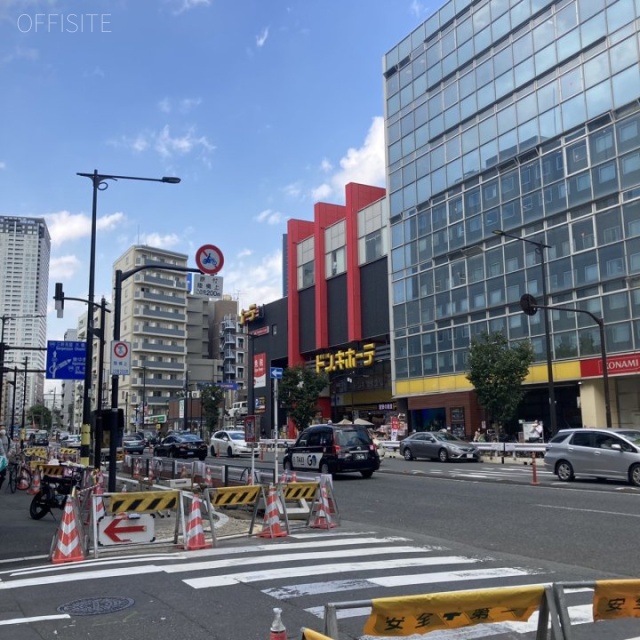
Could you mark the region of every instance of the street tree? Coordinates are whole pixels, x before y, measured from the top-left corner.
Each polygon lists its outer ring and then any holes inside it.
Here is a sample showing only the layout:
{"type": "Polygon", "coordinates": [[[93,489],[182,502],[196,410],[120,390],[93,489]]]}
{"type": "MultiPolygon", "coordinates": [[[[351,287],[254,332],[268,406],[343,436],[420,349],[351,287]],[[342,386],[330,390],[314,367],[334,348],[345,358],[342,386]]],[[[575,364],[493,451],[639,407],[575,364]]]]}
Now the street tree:
{"type": "Polygon", "coordinates": [[[49,408],[42,404],[35,404],[26,410],[25,414],[27,426],[32,425],[39,429],[50,429],[52,424],[52,414],[49,408]]]}
{"type": "Polygon", "coordinates": [[[215,432],[218,428],[218,424],[220,416],[220,408],[224,399],[224,390],[219,386],[214,384],[210,384],[201,389],[201,401],[202,415],[204,416],[206,426],[210,433],[215,432]]]}
{"type": "Polygon", "coordinates": [[[523,341],[510,345],[508,339],[501,333],[483,333],[471,340],[469,351],[467,378],[475,388],[479,404],[486,412],[490,420],[501,425],[515,417],[516,410],[524,395],[523,382],[534,359],[533,347],[529,341],[523,341]]]}
{"type": "Polygon", "coordinates": [[[323,373],[318,373],[313,369],[308,368],[303,365],[295,365],[295,366],[284,369],[283,376],[279,382],[278,395],[280,407],[285,409],[288,417],[295,423],[298,433],[310,425],[318,409],[318,395],[329,385],[329,377],[323,373]]]}

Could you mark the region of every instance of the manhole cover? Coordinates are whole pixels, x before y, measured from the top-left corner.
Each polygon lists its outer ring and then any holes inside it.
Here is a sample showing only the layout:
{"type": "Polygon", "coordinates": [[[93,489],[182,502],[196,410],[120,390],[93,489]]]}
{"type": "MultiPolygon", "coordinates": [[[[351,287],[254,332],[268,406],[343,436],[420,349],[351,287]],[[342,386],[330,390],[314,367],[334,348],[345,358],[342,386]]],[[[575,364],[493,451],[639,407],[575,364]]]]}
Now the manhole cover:
{"type": "Polygon", "coordinates": [[[101,597],[97,598],[88,598],[76,600],[58,607],[57,610],[61,613],[66,613],[71,615],[80,616],[98,615],[117,612],[129,608],[134,604],[134,600],[130,598],[120,597],[101,597]]]}

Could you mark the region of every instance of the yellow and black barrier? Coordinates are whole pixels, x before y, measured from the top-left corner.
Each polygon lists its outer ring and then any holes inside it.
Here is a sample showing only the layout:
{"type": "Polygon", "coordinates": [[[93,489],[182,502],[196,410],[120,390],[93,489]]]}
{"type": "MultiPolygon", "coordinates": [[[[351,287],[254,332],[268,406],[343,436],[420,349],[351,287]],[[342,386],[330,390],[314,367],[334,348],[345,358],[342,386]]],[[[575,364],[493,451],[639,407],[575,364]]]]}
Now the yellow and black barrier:
{"type": "Polygon", "coordinates": [[[363,628],[363,634],[375,637],[403,637],[428,633],[435,630],[449,630],[482,624],[505,622],[526,622],[537,611],[538,619],[535,640],[567,640],[563,633],[557,603],[552,585],[521,585],[523,586],[468,590],[384,598],[362,601],[331,603],[325,605],[324,633],[333,638],[339,637],[337,610],[370,607],[371,613],[363,628]]]}
{"type": "Polygon", "coordinates": [[[292,482],[281,485],[282,496],[286,502],[305,500],[315,500],[319,486],[319,482],[292,482]]]}
{"type": "Polygon", "coordinates": [[[76,458],[79,454],[79,450],[76,448],[64,447],[60,447],[57,452],[59,456],[63,458],[67,457],[71,457],[76,458]]]}
{"type": "Polygon", "coordinates": [[[44,447],[29,447],[24,450],[24,454],[29,457],[38,458],[42,460],[47,460],[49,456],[48,448],[44,447]]]}
{"type": "Polygon", "coordinates": [[[301,631],[302,633],[301,640],[333,640],[333,639],[325,635],[307,628],[302,628],[301,631]]]}
{"type": "Polygon", "coordinates": [[[266,503],[263,486],[261,485],[246,485],[241,486],[209,488],[204,491],[205,500],[212,533],[212,538],[215,546],[217,543],[214,521],[214,512],[216,508],[233,508],[242,506],[253,507],[252,515],[248,535],[252,535],[260,502],[266,503]]]}
{"type": "Polygon", "coordinates": [[[41,476],[46,476],[58,478],[61,478],[69,475],[69,467],[61,465],[53,465],[40,462],[36,463],[36,467],[40,472],[41,476]]]}
{"type": "Polygon", "coordinates": [[[179,508],[180,496],[180,491],[146,491],[144,492],[124,492],[107,494],[110,496],[107,511],[112,514],[130,512],[152,512],[170,510],[175,510],[179,508]]]}
{"type": "Polygon", "coordinates": [[[90,465],[89,464],[90,453],[91,437],[91,433],[90,435],[91,428],[89,424],[83,424],[81,428],[81,445],[79,453],[80,457],[80,463],[86,466],[90,465]]]}

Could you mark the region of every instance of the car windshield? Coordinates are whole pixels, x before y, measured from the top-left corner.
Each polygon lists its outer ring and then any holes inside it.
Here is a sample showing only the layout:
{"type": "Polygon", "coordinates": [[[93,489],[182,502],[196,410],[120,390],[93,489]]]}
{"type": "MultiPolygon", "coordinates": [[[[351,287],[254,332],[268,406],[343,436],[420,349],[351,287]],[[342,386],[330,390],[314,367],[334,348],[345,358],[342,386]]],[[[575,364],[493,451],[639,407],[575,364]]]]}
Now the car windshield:
{"type": "Polygon", "coordinates": [[[199,437],[193,434],[187,434],[180,436],[181,440],[190,442],[199,441],[200,439],[199,437]]]}
{"type": "Polygon", "coordinates": [[[230,438],[230,439],[239,441],[244,440],[244,433],[242,432],[229,432],[228,434],[230,438]]]}
{"type": "Polygon", "coordinates": [[[372,441],[368,433],[364,430],[349,429],[347,430],[339,430],[337,433],[337,440],[339,445],[344,447],[353,446],[369,445],[372,441]]]}
{"type": "Polygon", "coordinates": [[[615,432],[625,437],[636,444],[640,444],[640,431],[636,430],[619,430],[615,432]]]}
{"type": "Polygon", "coordinates": [[[438,440],[448,442],[459,444],[466,444],[465,440],[462,440],[456,436],[447,432],[436,432],[433,434],[438,440]]]}

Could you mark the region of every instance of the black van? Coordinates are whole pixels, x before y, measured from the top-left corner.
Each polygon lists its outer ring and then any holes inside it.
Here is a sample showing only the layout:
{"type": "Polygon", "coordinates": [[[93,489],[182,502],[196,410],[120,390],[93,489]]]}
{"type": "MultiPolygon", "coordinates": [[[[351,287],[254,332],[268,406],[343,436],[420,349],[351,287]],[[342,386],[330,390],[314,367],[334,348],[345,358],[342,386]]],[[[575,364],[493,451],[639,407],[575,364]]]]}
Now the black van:
{"type": "Polygon", "coordinates": [[[310,426],[301,433],[294,445],[287,448],[282,466],[286,470],[317,472],[324,474],[331,474],[349,472],[360,472],[363,477],[370,478],[380,466],[380,459],[375,445],[366,427],[359,425],[345,425],[324,424],[310,426]]]}

